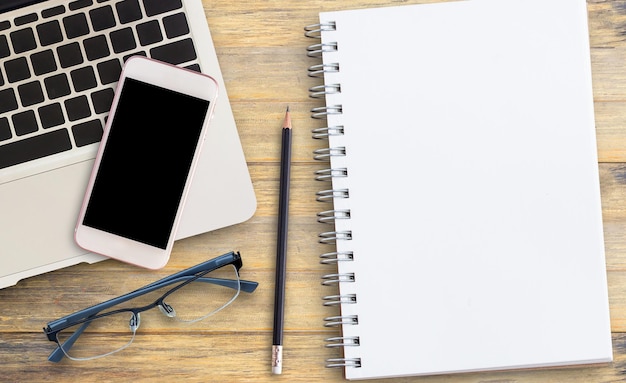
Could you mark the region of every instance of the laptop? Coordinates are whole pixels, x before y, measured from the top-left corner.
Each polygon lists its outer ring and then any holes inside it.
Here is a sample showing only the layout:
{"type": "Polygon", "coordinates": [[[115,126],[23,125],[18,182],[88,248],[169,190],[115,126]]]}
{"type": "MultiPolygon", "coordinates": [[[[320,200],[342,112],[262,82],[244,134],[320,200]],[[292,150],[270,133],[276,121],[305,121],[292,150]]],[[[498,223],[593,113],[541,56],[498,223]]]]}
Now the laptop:
{"type": "Polygon", "coordinates": [[[107,258],[83,250],[76,245],[73,237],[77,216],[121,68],[126,59],[134,55],[143,55],[208,74],[216,79],[220,87],[212,125],[208,133],[177,234],[180,239],[242,222],[250,218],[256,210],[256,199],[201,0],[2,0],[0,13],[0,288],[10,286],[25,278],[84,262],[93,263],[107,258]]]}

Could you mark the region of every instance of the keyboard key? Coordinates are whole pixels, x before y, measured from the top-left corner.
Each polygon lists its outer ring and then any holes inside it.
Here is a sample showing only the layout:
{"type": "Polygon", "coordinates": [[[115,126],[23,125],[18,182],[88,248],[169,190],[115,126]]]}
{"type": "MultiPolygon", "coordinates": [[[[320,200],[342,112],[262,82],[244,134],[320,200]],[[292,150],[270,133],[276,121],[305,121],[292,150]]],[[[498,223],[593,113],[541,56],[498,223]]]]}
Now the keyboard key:
{"type": "Polygon", "coordinates": [[[121,73],[121,65],[118,59],[113,59],[97,64],[97,69],[100,79],[101,83],[104,85],[110,84],[118,81],[121,73]]]}
{"type": "Polygon", "coordinates": [[[191,39],[186,39],[154,48],[150,50],[150,56],[155,59],[170,63],[175,65],[196,59],[196,53],[191,39]]]}
{"type": "Polygon", "coordinates": [[[26,107],[43,102],[44,98],[43,92],[39,81],[35,81],[20,85],[18,88],[18,92],[22,105],[26,107]]]}
{"type": "Polygon", "coordinates": [[[37,45],[35,39],[32,28],[27,28],[10,33],[10,37],[13,47],[14,52],[18,54],[31,50],[36,48],[37,45]]]}
{"type": "Polygon", "coordinates": [[[128,27],[123,29],[111,32],[110,37],[112,46],[115,53],[119,53],[134,49],[136,48],[136,44],[134,35],[132,29],[128,27]]]}
{"type": "Polygon", "coordinates": [[[54,20],[39,25],[36,27],[38,36],[42,46],[45,46],[57,43],[62,41],[63,37],[60,25],[58,21],[54,20]]]}
{"type": "Polygon", "coordinates": [[[34,22],[38,20],[38,15],[35,13],[31,13],[26,15],[20,16],[15,18],[14,21],[15,26],[19,26],[34,22]]]}
{"type": "Polygon", "coordinates": [[[49,77],[44,80],[46,91],[49,99],[54,99],[65,96],[70,94],[71,91],[67,77],[64,73],[60,73],[60,74],[49,77]]]}
{"type": "Polygon", "coordinates": [[[72,132],[76,145],[79,147],[98,142],[101,140],[103,132],[102,123],[98,120],[93,120],[84,123],[78,124],[72,127],[72,132]]]}
{"type": "Polygon", "coordinates": [[[76,0],[78,1],[74,1],[69,4],[69,9],[72,10],[76,10],[90,6],[94,3],[93,2],[92,0],[76,0]]]}
{"type": "Polygon", "coordinates": [[[68,131],[64,128],[44,134],[35,136],[19,141],[9,143],[0,147],[0,168],[4,168],[35,159],[62,152],[72,148],[68,131]]]}
{"type": "Polygon", "coordinates": [[[0,114],[2,114],[14,110],[18,108],[17,100],[13,88],[8,89],[0,90],[0,114]]]}
{"type": "Polygon", "coordinates": [[[182,4],[181,0],[170,0],[166,1],[160,0],[144,0],[144,5],[146,12],[147,16],[152,16],[170,11],[177,9],[182,8],[182,4]]]}
{"type": "Polygon", "coordinates": [[[53,52],[52,50],[48,50],[40,52],[31,55],[31,62],[33,70],[36,75],[41,75],[55,71],[57,67],[53,52]]]}
{"type": "Polygon", "coordinates": [[[90,17],[94,31],[101,31],[112,27],[116,25],[115,18],[111,6],[105,6],[103,7],[97,8],[90,11],[89,12],[90,17]]]}
{"type": "Polygon", "coordinates": [[[0,35],[0,58],[8,57],[11,54],[10,49],[8,43],[7,37],[4,35],[0,35]]]}
{"type": "Polygon", "coordinates": [[[83,59],[80,47],[77,41],[69,44],[61,46],[57,48],[57,52],[60,64],[62,68],[66,68],[83,63],[83,59]]]}
{"type": "Polygon", "coordinates": [[[185,17],[184,13],[180,13],[163,18],[163,24],[166,34],[167,38],[173,38],[187,34],[190,32],[186,17],[185,17]]]}
{"type": "Polygon", "coordinates": [[[16,133],[16,135],[20,136],[38,131],[38,127],[34,112],[31,110],[27,110],[27,111],[16,114],[12,116],[13,125],[16,133]]]}
{"type": "Polygon", "coordinates": [[[65,121],[62,109],[60,103],[56,103],[48,105],[39,108],[38,112],[43,129],[49,129],[49,128],[63,124],[65,121]]]}
{"type": "Polygon", "coordinates": [[[90,116],[91,114],[87,97],[83,95],[83,96],[76,97],[65,101],[65,108],[67,112],[68,118],[71,121],[75,121],[90,116]]]}
{"type": "Polygon", "coordinates": [[[96,87],[97,83],[95,75],[93,70],[91,66],[87,66],[89,67],[85,67],[71,71],[70,76],[76,92],[79,92],[96,87]]]}
{"type": "Polygon", "coordinates": [[[79,13],[63,18],[63,22],[67,37],[71,39],[85,35],[89,33],[89,28],[85,14],[79,13]]]}
{"type": "Polygon", "coordinates": [[[111,88],[107,88],[100,91],[95,92],[91,95],[92,103],[94,107],[94,110],[96,114],[104,113],[109,111],[114,97],[114,90],[111,88]]]}
{"type": "Polygon", "coordinates": [[[194,64],[187,66],[186,69],[192,70],[196,72],[201,72],[200,66],[197,64],[194,64]]]}
{"type": "Polygon", "coordinates": [[[159,42],[163,40],[159,23],[155,20],[141,24],[137,25],[137,34],[139,38],[139,41],[142,46],[153,44],[159,42]]]}
{"type": "Polygon", "coordinates": [[[43,18],[47,18],[59,15],[64,13],[65,9],[63,5],[58,6],[43,10],[41,13],[43,18]]]}
{"type": "Polygon", "coordinates": [[[0,118],[0,141],[4,141],[9,139],[12,137],[12,133],[10,127],[9,122],[7,118],[3,117],[4,118],[0,118]]]}
{"type": "Polygon", "coordinates": [[[15,82],[27,79],[31,76],[27,61],[25,57],[21,57],[5,62],[5,70],[7,78],[9,82],[15,82]]]}
{"type": "Polygon", "coordinates": [[[100,35],[84,40],[83,43],[87,60],[93,61],[104,57],[109,56],[110,53],[106,38],[104,35],[100,35]]]}
{"type": "Polygon", "coordinates": [[[119,19],[122,24],[124,24],[139,20],[142,16],[141,10],[139,5],[138,0],[125,0],[116,4],[116,7],[119,19]]]}
{"type": "Polygon", "coordinates": [[[10,28],[11,27],[11,23],[9,21],[3,20],[5,21],[0,21],[0,31],[6,30],[10,28]]]}
{"type": "Polygon", "coordinates": [[[141,56],[146,57],[147,55],[145,51],[136,51],[138,52],[134,52],[123,57],[123,62],[125,63],[130,57],[137,56],[141,56]]]}

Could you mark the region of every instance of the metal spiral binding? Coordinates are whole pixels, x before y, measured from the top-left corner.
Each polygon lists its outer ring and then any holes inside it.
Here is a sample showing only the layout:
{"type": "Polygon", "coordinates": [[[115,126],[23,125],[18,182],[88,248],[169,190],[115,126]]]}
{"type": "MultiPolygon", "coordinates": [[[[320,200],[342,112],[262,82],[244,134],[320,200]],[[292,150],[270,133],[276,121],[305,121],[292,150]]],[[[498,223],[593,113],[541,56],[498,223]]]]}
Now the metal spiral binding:
{"type": "Polygon", "coordinates": [[[336,169],[324,169],[316,171],[316,180],[321,181],[332,181],[333,178],[342,177],[346,177],[348,176],[348,172],[346,168],[340,168],[336,169]]]}
{"type": "MultiPolygon", "coordinates": [[[[341,84],[324,84],[309,88],[309,97],[317,99],[328,99],[327,96],[341,94],[341,84]]],[[[323,244],[335,244],[339,241],[352,240],[352,230],[339,230],[335,227],[335,231],[323,232],[319,234],[319,242],[323,244]]],[[[317,214],[318,223],[335,223],[339,220],[351,219],[350,209],[325,210],[317,214]]],[[[354,262],[354,255],[352,251],[336,251],[320,254],[320,264],[336,264],[340,262],[354,262]]],[[[352,271],[322,275],[322,285],[330,286],[356,282],[355,275],[352,271]]],[[[314,160],[330,162],[333,157],[347,157],[346,147],[328,147],[314,150],[314,160]]],[[[335,166],[330,168],[317,171],[315,176],[317,181],[331,181],[336,178],[341,178],[349,176],[347,168],[335,166]]],[[[325,78],[325,74],[332,74],[339,73],[340,67],[338,63],[312,65],[308,69],[308,77],[325,78]]],[[[318,191],[315,198],[320,202],[332,202],[336,199],[349,199],[349,190],[345,188],[318,191]]],[[[324,306],[338,306],[356,304],[357,299],[356,293],[324,296],[324,306]]],[[[361,341],[358,336],[328,337],[326,347],[335,348],[341,348],[359,346],[361,341]]],[[[311,25],[305,28],[305,37],[321,39],[322,33],[336,31],[336,26],[335,22],[330,22],[311,25]]],[[[328,116],[339,115],[343,113],[343,105],[329,105],[311,109],[311,117],[315,119],[328,119],[328,116]]],[[[341,316],[331,316],[324,319],[326,327],[339,327],[353,325],[358,325],[358,315],[343,315],[341,316]]],[[[320,57],[327,53],[337,52],[338,47],[336,42],[321,43],[308,46],[307,55],[314,58],[320,57]]],[[[339,136],[344,135],[344,127],[339,125],[314,129],[311,136],[315,139],[328,139],[332,136],[339,136]]],[[[331,358],[326,360],[326,367],[361,367],[361,358],[331,358]]]]}
{"type": "Polygon", "coordinates": [[[319,242],[323,244],[333,244],[340,240],[352,240],[352,233],[349,229],[345,231],[340,231],[324,232],[319,234],[319,242]]]}
{"type": "Polygon", "coordinates": [[[328,274],[323,276],[322,279],[323,280],[322,285],[327,286],[345,282],[350,283],[355,283],[355,273],[337,273],[335,274],[328,274]]]}
{"type": "Polygon", "coordinates": [[[341,88],[340,84],[333,84],[327,85],[319,85],[309,88],[309,98],[324,98],[328,94],[337,94],[341,93],[341,88]]]}
{"type": "Polygon", "coordinates": [[[337,198],[349,198],[349,189],[331,189],[329,190],[324,190],[316,192],[316,200],[319,202],[331,202],[337,198]]]}
{"type": "Polygon", "coordinates": [[[349,294],[345,295],[334,295],[326,296],[322,298],[325,302],[324,301],[324,306],[335,306],[345,304],[357,304],[357,299],[356,294],[349,294]]]}
{"type": "Polygon", "coordinates": [[[325,339],[325,341],[330,342],[325,346],[330,348],[335,347],[340,347],[359,346],[360,344],[360,338],[357,336],[350,336],[348,337],[333,337],[325,339]]]}
{"type": "Polygon", "coordinates": [[[342,219],[350,219],[350,209],[341,209],[339,210],[329,210],[317,213],[318,218],[317,221],[321,223],[332,223],[337,220],[342,219]]]}
{"type": "Polygon", "coordinates": [[[323,119],[327,118],[328,115],[337,115],[342,114],[342,106],[340,105],[335,105],[331,106],[327,106],[312,108],[311,110],[312,114],[311,117],[315,119],[323,119]]]}
{"type": "Polygon", "coordinates": [[[344,251],[340,252],[334,251],[336,252],[328,252],[320,255],[320,263],[325,264],[335,264],[339,262],[349,261],[353,261],[354,257],[352,251],[344,251]]]}
{"type": "Polygon", "coordinates": [[[323,53],[336,52],[338,51],[336,42],[332,42],[330,43],[322,43],[310,45],[307,49],[307,55],[310,57],[321,57],[323,53]]]}
{"type": "Polygon", "coordinates": [[[336,31],[336,22],[329,22],[327,23],[323,23],[313,24],[305,27],[305,36],[311,38],[321,38],[321,33],[325,31],[336,31]]]}
{"type": "Polygon", "coordinates": [[[325,366],[329,368],[344,367],[361,367],[361,358],[329,358],[331,359],[327,359],[327,362],[325,366]]]}
{"type": "Polygon", "coordinates": [[[327,317],[323,320],[327,323],[324,324],[325,327],[338,327],[344,325],[358,325],[358,315],[349,315],[347,316],[335,316],[327,317]]]}
{"type": "Polygon", "coordinates": [[[325,73],[339,73],[339,63],[331,63],[329,64],[319,64],[308,67],[308,76],[316,78],[323,78],[325,73]]]}
{"type": "Polygon", "coordinates": [[[329,161],[331,156],[332,157],[346,156],[346,147],[336,147],[334,148],[322,148],[314,150],[314,159],[318,161],[329,161]]]}
{"type": "Polygon", "coordinates": [[[340,136],[344,134],[344,127],[342,126],[333,126],[329,127],[326,127],[313,129],[312,132],[313,133],[312,137],[315,139],[328,139],[328,137],[333,136],[340,136]]]}

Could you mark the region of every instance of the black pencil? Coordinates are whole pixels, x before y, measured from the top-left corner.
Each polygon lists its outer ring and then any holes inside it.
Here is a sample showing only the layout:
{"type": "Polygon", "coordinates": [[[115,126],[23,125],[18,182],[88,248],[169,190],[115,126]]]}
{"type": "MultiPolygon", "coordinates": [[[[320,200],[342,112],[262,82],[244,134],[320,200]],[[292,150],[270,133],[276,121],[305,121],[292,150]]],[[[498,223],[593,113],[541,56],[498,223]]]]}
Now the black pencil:
{"type": "Polygon", "coordinates": [[[280,175],[279,208],[278,215],[277,248],[275,286],[274,318],[273,331],[272,360],[272,374],[282,374],[282,364],[284,313],[286,269],[286,258],[288,226],[289,195],[290,179],[291,151],[291,146],[292,128],[289,107],[287,107],[282,130],[282,141],[280,175]]]}

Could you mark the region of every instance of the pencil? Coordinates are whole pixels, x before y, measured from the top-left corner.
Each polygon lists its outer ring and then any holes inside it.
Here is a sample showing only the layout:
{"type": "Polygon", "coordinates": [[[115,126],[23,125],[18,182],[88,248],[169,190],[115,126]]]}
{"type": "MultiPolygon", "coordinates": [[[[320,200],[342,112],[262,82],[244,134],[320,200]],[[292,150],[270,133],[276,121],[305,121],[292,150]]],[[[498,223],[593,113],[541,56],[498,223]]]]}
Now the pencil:
{"type": "Polygon", "coordinates": [[[289,193],[290,181],[291,147],[292,128],[289,107],[287,107],[282,129],[282,141],[280,173],[279,208],[278,215],[277,248],[275,286],[274,318],[273,331],[272,360],[272,374],[282,374],[282,365],[284,314],[286,270],[286,258],[288,226],[289,193]]]}

